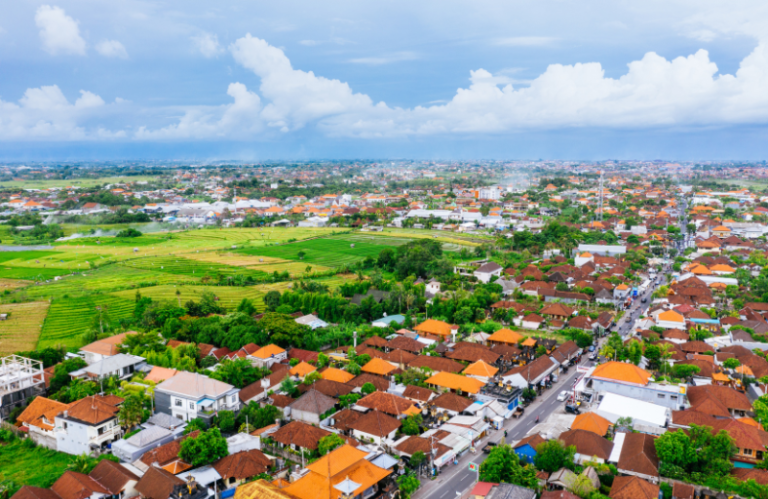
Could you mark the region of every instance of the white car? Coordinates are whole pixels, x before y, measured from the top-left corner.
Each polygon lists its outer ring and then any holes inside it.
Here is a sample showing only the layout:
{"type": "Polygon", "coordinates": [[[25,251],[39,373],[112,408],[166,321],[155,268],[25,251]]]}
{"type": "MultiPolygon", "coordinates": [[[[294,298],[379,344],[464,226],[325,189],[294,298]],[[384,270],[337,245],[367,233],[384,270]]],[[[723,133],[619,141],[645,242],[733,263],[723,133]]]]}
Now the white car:
{"type": "Polygon", "coordinates": [[[557,396],[557,400],[563,402],[561,401],[565,401],[569,396],[570,394],[570,392],[566,390],[567,391],[563,391],[557,396]]]}

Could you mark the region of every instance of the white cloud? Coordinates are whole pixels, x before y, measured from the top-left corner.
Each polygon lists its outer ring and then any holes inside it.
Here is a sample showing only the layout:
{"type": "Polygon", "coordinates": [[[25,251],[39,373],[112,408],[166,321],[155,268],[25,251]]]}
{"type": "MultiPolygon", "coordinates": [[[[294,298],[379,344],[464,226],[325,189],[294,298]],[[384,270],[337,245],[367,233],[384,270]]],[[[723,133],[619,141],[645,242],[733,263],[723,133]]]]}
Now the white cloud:
{"type": "Polygon", "coordinates": [[[203,34],[193,37],[192,39],[196,47],[203,56],[207,58],[217,57],[223,50],[219,43],[217,35],[209,33],[201,33],[203,34]]]}
{"type": "Polygon", "coordinates": [[[126,50],[122,43],[116,40],[102,40],[95,47],[97,52],[103,56],[108,57],[113,57],[127,59],[128,55],[126,50]]]}
{"type": "Polygon", "coordinates": [[[407,51],[399,52],[382,56],[374,57],[366,57],[349,59],[349,62],[357,64],[372,65],[372,66],[389,64],[399,62],[415,60],[419,58],[416,53],[407,51]]]}
{"type": "Polygon", "coordinates": [[[97,126],[91,131],[81,124],[96,116],[106,105],[101,97],[88,91],[80,90],[80,96],[73,104],[69,102],[57,85],[27,89],[17,103],[0,101],[0,114],[3,118],[0,122],[0,137],[4,140],[84,140],[121,138],[126,136],[124,131],[111,132],[102,126],[97,126]]]}
{"type": "Polygon", "coordinates": [[[552,45],[557,39],[552,37],[540,36],[519,36],[517,37],[512,37],[498,38],[494,40],[494,45],[505,46],[524,47],[552,45]]]}
{"type": "Polygon", "coordinates": [[[78,24],[74,19],[66,14],[64,10],[56,6],[42,5],[36,10],[35,20],[44,49],[52,55],[63,54],[85,55],[86,49],[86,44],[84,39],[80,35],[78,24]]]}
{"type": "Polygon", "coordinates": [[[320,44],[322,42],[319,42],[314,40],[310,40],[306,39],[308,40],[302,40],[298,43],[304,46],[315,46],[320,44]]]}
{"type": "Polygon", "coordinates": [[[369,138],[448,134],[500,134],[535,129],[555,129],[588,127],[627,128],[686,126],[716,126],[753,123],[768,123],[768,92],[764,92],[764,82],[768,80],[768,45],[760,44],[742,62],[735,75],[721,74],[704,49],[692,55],[668,60],[652,52],[628,64],[627,73],[618,78],[607,78],[601,64],[595,62],[570,65],[552,64],[526,87],[516,88],[517,82],[508,75],[517,71],[513,68],[494,74],[483,69],[470,71],[470,84],[444,103],[432,102],[428,105],[408,109],[388,107],[384,102],[375,103],[368,95],[353,92],[347,83],[295,69],[283,51],[256,37],[247,35],[230,45],[234,60],[260,78],[260,98],[239,83],[230,85],[228,92],[234,99],[234,104],[220,107],[188,110],[179,123],[156,132],[144,129],[141,138],[180,137],[223,137],[233,130],[239,136],[249,133],[265,133],[270,129],[289,132],[312,124],[326,135],[369,138]]]}

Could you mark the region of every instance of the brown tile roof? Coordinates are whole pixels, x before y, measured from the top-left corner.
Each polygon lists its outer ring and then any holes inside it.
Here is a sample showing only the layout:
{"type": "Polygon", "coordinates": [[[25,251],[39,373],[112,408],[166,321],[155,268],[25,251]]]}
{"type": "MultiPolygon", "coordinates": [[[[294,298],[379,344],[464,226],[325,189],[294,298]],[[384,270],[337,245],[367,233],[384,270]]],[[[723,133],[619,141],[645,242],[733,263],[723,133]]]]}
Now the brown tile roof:
{"type": "Polygon", "coordinates": [[[378,391],[368,395],[357,402],[357,405],[378,410],[393,416],[398,416],[405,413],[414,406],[412,401],[406,399],[398,396],[380,391],[378,391]]]}
{"type": "Polygon", "coordinates": [[[428,388],[416,386],[417,385],[408,385],[403,393],[403,398],[413,399],[417,400],[421,402],[427,402],[435,393],[434,391],[428,388]]]}
{"type": "Polygon", "coordinates": [[[408,337],[404,336],[399,336],[387,342],[386,348],[393,350],[400,349],[414,353],[418,353],[425,348],[424,344],[418,341],[408,337]]]}
{"type": "Polygon", "coordinates": [[[119,353],[119,347],[128,335],[137,334],[135,331],[131,331],[119,334],[96,341],[80,348],[81,351],[108,356],[113,356],[119,353]]]}
{"type": "Polygon", "coordinates": [[[51,486],[51,490],[57,493],[63,499],[86,499],[97,493],[109,495],[110,491],[106,489],[103,485],[87,475],[71,471],[65,471],[63,475],[51,486]]]}
{"type": "Polygon", "coordinates": [[[427,455],[431,455],[432,449],[436,450],[435,458],[441,456],[447,452],[452,452],[451,448],[436,441],[430,443],[430,439],[417,436],[411,436],[400,443],[396,448],[399,452],[411,455],[420,451],[427,455]]]}
{"type": "Polygon", "coordinates": [[[349,425],[358,419],[362,414],[361,412],[355,410],[349,409],[345,409],[333,415],[334,422],[333,427],[345,432],[349,430],[349,425]]]}
{"type": "Polygon", "coordinates": [[[395,349],[390,352],[383,357],[384,360],[401,365],[406,365],[412,361],[418,356],[410,352],[400,349],[395,349]]]}
{"type": "Polygon", "coordinates": [[[731,474],[739,480],[745,482],[749,480],[755,480],[758,484],[763,485],[768,485],[768,471],[759,469],[739,468],[732,468],[731,474]]]}
{"type": "Polygon", "coordinates": [[[482,360],[488,364],[492,364],[496,362],[500,355],[489,348],[481,345],[463,342],[461,342],[456,344],[454,351],[447,354],[446,357],[457,360],[473,363],[482,360]]]}
{"type": "Polygon", "coordinates": [[[437,407],[456,412],[460,412],[464,410],[472,404],[472,400],[469,399],[456,394],[452,392],[446,392],[433,399],[430,403],[437,407]]]}
{"type": "MultiPolygon", "coordinates": [[[[672,496],[677,499],[694,499],[694,494],[695,490],[693,486],[689,484],[684,483],[675,481],[673,484],[672,496]]],[[[735,468],[736,471],[740,468],[735,468]]]]}
{"type": "Polygon", "coordinates": [[[139,477],[123,466],[110,460],[101,460],[90,473],[89,476],[94,479],[106,488],[113,495],[119,495],[130,481],[134,481],[138,482],[139,477]]]}
{"type": "Polygon", "coordinates": [[[513,448],[516,449],[521,447],[525,445],[530,445],[534,450],[541,444],[547,441],[538,433],[535,434],[526,437],[521,440],[516,444],[515,444],[513,448]]]}
{"type": "Polygon", "coordinates": [[[377,410],[373,410],[366,413],[347,425],[349,428],[371,435],[380,437],[384,437],[399,428],[401,424],[399,420],[377,410]]]}
{"type": "Polygon", "coordinates": [[[324,437],[330,435],[330,432],[308,424],[301,421],[293,421],[275,431],[271,436],[277,442],[287,445],[293,445],[307,449],[316,450],[319,440],[324,437]]]}
{"type": "Polygon", "coordinates": [[[363,373],[350,380],[347,384],[357,388],[361,388],[365,383],[370,383],[374,385],[378,391],[385,392],[388,390],[390,383],[388,379],[368,373],[363,373]]]}
{"type": "Polygon", "coordinates": [[[659,477],[658,469],[659,461],[654,444],[656,438],[648,434],[638,433],[627,433],[625,437],[618,463],[618,469],[628,471],[650,476],[659,477]]]}
{"type": "Polygon", "coordinates": [[[290,405],[292,412],[296,410],[310,413],[320,415],[334,407],[337,402],[336,400],[314,389],[311,389],[292,403],[290,405]]]}
{"type": "Polygon", "coordinates": [[[426,367],[431,369],[436,372],[444,372],[459,373],[464,369],[463,365],[456,361],[444,358],[431,356],[419,355],[413,361],[408,364],[409,367],[422,368],[426,367]]]}
{"type": "Polygon", "coordinates": [[[213,464],[213,468],[221,475],[222,479],[227,480],[230,478],[235,478],[239,480],[247,479],[262,473],[266,473],[271,465],[271,460],[259,450],[253,449],[247,451],[243,451],[226,456],[213,464]]]}
{"type": "MultiPolygon", "coordinates": [[[[746,395],[736,390],[729,387],[716,385],[705,385],[701,386],[692,386],[688,388],[687,395],[691,406],[695,408],[705,400],[710,399],[716,400],[725,407],[732,410],[747,411],[751,411],[751,405],[746,395]]],[[[716,416],[721,415],[726,417],[730,414],[712,414],[716,416]]]]}
{"type": "Polygon", "coordinates": [[[325,379],[319,379],[309,387],[305,385],[300,385],[300,390],[308,391],[310,389],[314,389],[330,397],[338,399],[340,396],[349,394],[356,388],[348,384],[325,379]]]}
{"type": "Polygon", "coordinates": [[[62,499],[57,493],[52,490],[25,485],[15,493],[10,499],[62,499]]]}
{"type": "Polygon", "coordinates": [[[609,496],[612,499],[657,499],[659,495],[659,486],[650,483],[635,476],[619,476],[614,479],[609,496]]]}
{"type": "Polygon", "coordinates": [[[95,425],[116,417],[119,410],[117,407],[110,405],[99,398],[95,396],[90,396],[71,404],[67,410],[67,417],[75,419],[91,425],[95,425]]]}
{"type": "Polygon", "coordinates": [[[142,497],[146,499],[169,499],[175,485],[182,485],[186,482],[163,469],[152,466],[151,465],[135,486],[137,492],[140,492],[142,497]]]}
{"type": "Polygon", "coordinates": [[[387,347],[388,343],[384,338],[377,336],[372,336],[364,341],[361,345],[378,348],[383,348],[387,347]]]}
{"type": "Polygon", "coordinates": [[[578,453],[590,456],[596,456],[607,461],[613,447],[613,443],[604,438],[586,430],[570,430],[561,434],[560,439],[568,446],[572,445],[576,447],[578,453]]]}
{"type": "Polygon", "coordinates": [[[50,431],[54,429],[53,425],[55,417],[67,409],[67,405],[57,401],[40,396],[35,398],[24,410],[17,418],[17,421],[22,422],[28,425],[35,426],[50,431]],[[47,419],[48,423],[43,422],[43,418],[47,419]]]}
{"type": "Polygon", "coordinates": [[[695,424],[699,426],[712,426],[717,419],[713,416],[694,410],[672,411],[672,424],[679,426],[689,427],[690,425],[695,424]]]}
{"type": "Polygon", "coordinates": [[[212,351],[216,349],[214,345],[202,343],[199,343],[197,346],[200,352],[200,354],[201,358],[210,355],[212,351]]]}
{"type": "Polygon", "coordinates": [[[255,397],[264,392],[264,388],[261,384],[261,379],[243,388],[238,392],[238,396],[241,402],[246,403],[251,399],[255,397]]]}
{"type": "Polygon", "coordinates": [[[272,401],[272,405],[276,406],[274,407],[284,408],[288,406],[293,403],[296,399],[291,398],[291,397],[280,394],[274,394],[269,397],[272,401]]]}
{"type": "Polygon", "coordinates": [[[145,454],[141,456],[140,461],[148,466],[152,466],[155,462],[162,467],[178,459],[178,455],[180,451],[181,443],[185,438],[196,438],[200,432],[199,430],[194,430],[187,435],[162,445],[145,453],[145,454]]]}

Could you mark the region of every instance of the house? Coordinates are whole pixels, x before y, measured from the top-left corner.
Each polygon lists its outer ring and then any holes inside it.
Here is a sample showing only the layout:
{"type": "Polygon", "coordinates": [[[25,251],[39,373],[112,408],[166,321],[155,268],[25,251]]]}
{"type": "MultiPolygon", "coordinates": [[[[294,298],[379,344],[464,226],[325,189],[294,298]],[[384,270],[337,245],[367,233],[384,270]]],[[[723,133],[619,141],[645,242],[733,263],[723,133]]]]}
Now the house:
{"type": "Polygon", "coordinates": [[[538,433],[534,434],[524,438],[512,446],[515,453],[519,456],[520,460],[528,463],[532,463],[537,453],[536,448],[547,441],[538,433]]]}
{"type": "Polygon", "coordinates": [[[379,358],[374,358],[360,368],[362,371],[370,374],[382,376],[386,376],[393,371],[398,369],[391,363],[386,361],[379,358]]]}
{"type": "Polygon", "coordinates": [[[159,426],[152,426],[143,429],[136,434],[127,439],[120,440],[112,444],[112,453],[122,461],[132,463],[151,450],[174,440],[178,435],[178,433],[166,428],[159,426]]]}
{"type": "Polygon", "coordinates": [[[425,456],[432,456],[435,466],[439,469],[449,463],[454,459],[455,455],[452,449],[446,445],[442,444],[433,437],[429,438],[425,438],[418,436],[406,436],[396,442],[394,448],[400,455],[409,458],[419,451],[424,453],[425,456]]]}
{"type": "Polygon", "coordinates": [[[43,394],[45,390],[45,374],[42,362],[17,355],[10,355],[0,359],[0,420],[8,417],[11,411],[18,407],[25,407],[29,398],[43,394]]]}
{"type": "Polygon", "coordinates": [[[599,436],[603,437],[607,435],[608,431],[612,425],[610,421],[595,412],[586,412],[576,416],[572,424],[570,429],[574,430],[578,429],[592,432],[599,436]]]}
{"type": "Polygon", "coordinates": [[[56,449],[61,452],[76,455],[84,453],[90,455],[95,452],[99,453],[111,443],[121,438],[123,433],[118,421],[119,404],[123,402],[122,398],[111,396],[89,396],[71,404],[67,409],[56,416],[54,433],[56,438],[56,449]]]}
{"type": "Polygon", "coordinates": [[[650,373],[639,367],[632,364],[613,361],[609,361],[596,367],[585,375],[584,391],[595,393],[607,392],[643,401],[677,410],[685,405],[685,385],[667,384],[652,382],[650,373]]]}
{"type": "Polygon", "coordinates": [[[572,445],[576,447],[575,462],[580,463],[587,462],[595,460],[600,463],[608,462],[614,444],[608,440],[592,432],[584,430],[570,430],[561,434],[560,438],[567,447],[572,445]]]}
{"type": "Polygon", "coordinates": [[[486,499],[536,499],[537,493],[535,490],[520,486],[508,483],[499,483],[501,484],[494,485],[490,491],[486,496],[486,499]]]}
{"type": "Polygon", "coordinates": [[[477,379],[446,372],[440,372],[425,380],[425,383],[433,386],[437,389],[449,390],[458,393],[470,393],[474,394],[478,393],[485,383],[477,379]]]}
{"type": "Polygon", "coordinates": [[[257,367],[269,367],[276,363],[282,362],[287,359],[287,351],[276,345],[271,344],[261,348],[252,354],[253,362],[257,367]]]}
{"type": "Polygon", "coordinates": [[[453,334],[452,326],[446,322],[433,319],[428,319],[415,327],[414,330],[419,333],[437,336],[443,340],[445,340],[453,334]]]}
{"type": "Polygon", "coordinates": [[[110,495],[115,499],[125,499],[135,497],[138,493],[136,486],[140,478],[124,466],[106,459],[99,462],[89,474],[89,477],[97,482],[109,491],[110,495]]]}
{"type": "Polygon", "coordinates": [[[353,430],[353,436],[362,442],[368,442],[380,445],[386,440],[392,441],[394,439],[397,429],[401,426],[401,422],[397,419],[377,410],[371,410],[364,414],[348,425],[349,428],[353,430]]]}
{"type": "Polygon", "coordinates": [[[156,410],[173,416],[185,422],[200,417],[209,425],[216,412],[222,410],[239,411],[240,403],[238,395],[240,390],[231,385],[207,377],[198,373],[180,372],[177,375],[155,387],[155,400],[156,410]]]}
{"type": "Polygon", "coordinates": [[[314,389],[311,389],[288,406],[290,409],[290,415],[292,419],[314,424],[320,424],[323,415],[334,408],[337,401],[334,399],[325,395],[314,389]]]}
{"type": "Polygon", "coordinates": [[[407,385],[402,395],[405,398],[419,404],[425,404],[437,396],[436,392],[427,388],[421,387],[414,385],[407,385]]]}
{"type": "Polygon", "coordinates": [[[279,428],[269,436],[282,447],[286,446],[295,451],[312,451],[317,450],[319,440],[331,434],[331,432],[306,423],[302,421],[293,421],[279,428]]]}
{"type": "Polygon", "coordinates": [[[487,262],[475,270],[473,274],[480,282],[486,283],[490,282],[493,277],[500,277],[503,271],[503,267],[494,262],[487,262]]]}
{"type": "Polygon", "coordinates": [[[69,406],[60,402],[40,396],[38,396],[31,402],[17,418],[17,423],[23,423],[21,430],[27,429],[30,438],[39,445],[56,450],[57,446],[54,431],[55,417],[62,413],[69,406]]]}
{"type": "Polygon", "coordinates": [[[500,329],[491,335],[488,339],[488,343],[493,345],[498,344],[503,344],[515,346],[523,340],[524,340],[524,336],[518,332],[507,329],[500,329]]]}
{"type": "Polygon", "coordinates": [[[558,364],[548,356],[542,356],[524,365],[516,367],[508,371],[503,377],[504,382],[522,389],[532,386],[541,386],[542,383],[546,385],[547,379],[551,379],[551,374],[558,368],[558,364]]]}
{"type": "Polygon", "coordinates": [[[685,317],[681,314],[673,310],[668,310],[661,313],[657,316],[657,325],[662,328],[667,329],[676,329],[685,330],[685,317]]]}
{"type": "Polygon", "coordinates": [[[285,492],[277,485],[263,479],[247,483],[237,487],[234,496],[235,499],[295,499],[293,496],[285,492]]]}
{"type": "Polygon", "coordinates": [[[688,388],[688,399],[691,406],[689,410],[709,415],[718,418],[744,417],[748,413],[752,411],[752,407],[749,400],[745,394],[727,386],[711,385],[705,385],[701,386],[692,386],[688,388]]]}
{"type": "Polygon", "coordinates": [[[87,364],[93,364],[106,358],[119,354],[119,347],[124,341],[126,337],[133,334],[138,334],[134,331],[128,332],[119,334],[96,341],[80,348],[79,350],[87,364]]]}
{"type": "Polygon", "coordinates": [[[318,317],[314,315],[310,314],[294,319],[298,324],[306,326],[313,330],[320,328],[327,327],[328,323],[322,320],[318,317]]]}
{"type": "Polygon", "coordinates": [[[472,405],[472,400],[452,392],[446,392],[432,400],[432,406],[437,409],[441,409],[451,416],[455,416],[464,411],[472,405]]]}
{"type": "Polygon", "coordinates": [[[161,468],[150,466],[138,482],[135,487],[143,499],[169,499],[176,488],[186,486],[184,480],[161,468]]]}
{"type": "Polygon", "coordinates": [[[410,415],[422,412],[411,401],[399,396],[381,391],[376,391],[366,396],[359,400],[356,405],[370,409],[378,410],[396,418],[401,419],[410,415]]]}
{"type": "Polygon", "coordinates": [[[229,488],[234,487],[253,477],[267,472],[272,465],[271,459],[257,449],[251,449],[234,453],[224,457],[214,463],[213,467],[220,476],[225,486],[229,488]]]}
{"type": "Polygon", "coordinates": [[[535,313],[531,313],[524,316],[521,320],[521,325],[524,329],[533,330],[538,330],[545,321],[545,319],[539,315],[535,313]]]}
{"type": "Polygon", "coordinates": [[[659,485],[652,484],[635,476],[617,476],[614,479],[609,496],[612,499],[658,499],[659,495],[659,485]]]}
{"type": "Polygon", "coordinates": [[[69,373],[72,379],[104,380],[110,377],[115,377],[119,380],[125,380],[131,378],[135,372],[141,369],[141,367],[147,365],[143,357],[119,353],[112,356],[106,357],[83,368],[69,373]]]}
{"type": "Polygon", "coordinates": [[[344,490],[351,497],[369,498],[376,494],[380,491],[380,483],[393,472],[379,467],[366,459],[368,453],[357,449],[349,445],[344,445],[306,466],[307,473],[284,488],[284,492],[298,499],[313,499],[330,497],[334,499],[338,499],[344,490]]]}
{"type": "Polygon", "coordinates": [[[659,471],[658,473],[659,460],[656,453],[655,442],[656,437],[648,434],[640,433],[624,433],[623,441],[617,467],[620,474],[627,475],[631,475],[653,483],[659,483],[659,471]]]}

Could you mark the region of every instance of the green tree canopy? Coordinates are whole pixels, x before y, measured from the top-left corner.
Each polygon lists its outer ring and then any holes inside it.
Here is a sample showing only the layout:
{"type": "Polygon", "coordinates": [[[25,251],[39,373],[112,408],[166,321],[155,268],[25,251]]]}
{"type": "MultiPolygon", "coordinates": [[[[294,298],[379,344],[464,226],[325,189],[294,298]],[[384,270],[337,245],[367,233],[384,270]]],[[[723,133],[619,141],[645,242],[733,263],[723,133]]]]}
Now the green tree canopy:
{"type": "Polygon", "coordinates": [[[510,445],[504,444],[494,448],[480,466],[480,470],[479,477],[481,481],[499,483],[510,483],[535,489],[538,489],[538,480],[536,476],[536,469],[532,466],[521,466],[519,458],[510,445]]]}
{"type": "Polygon", "coordinates": [[[202,432],[197,437],[182,439],[179,457],[193,467],[203,466],[214,462],[228,455],[228,445],[226,440],[221,434],[219,428],[213,428],[202,432]]]}

